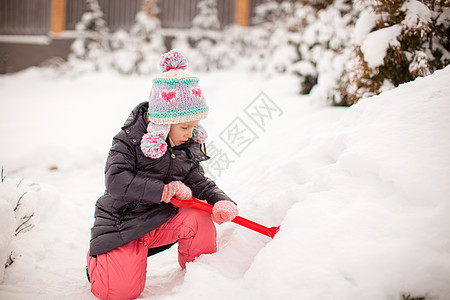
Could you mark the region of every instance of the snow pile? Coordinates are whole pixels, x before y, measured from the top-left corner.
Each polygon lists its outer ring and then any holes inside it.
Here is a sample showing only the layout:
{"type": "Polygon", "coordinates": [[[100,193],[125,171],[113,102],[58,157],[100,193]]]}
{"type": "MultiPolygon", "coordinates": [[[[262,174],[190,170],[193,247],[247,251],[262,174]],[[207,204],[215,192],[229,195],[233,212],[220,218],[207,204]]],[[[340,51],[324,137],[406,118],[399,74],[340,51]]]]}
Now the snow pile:
{"type": "MultiPolygon", "coordinates": [[[[0,231],[0,262],[5,265],[5,268],[10,266],[14,262],[15,252],[15,243],[18,236],[32,229],[35,225],[49,217],[56,210],[59,201],[58,196],[53,187],[36,183],[32,181],[21,178],[10,178],[5,175],[2,168],[0,187],[0,222],[1,233],[0,231]]],[[[0,267],[0,282],[3,281],[4,269],[0,267]]]]}
{"type": "Polygon", "coordinates": [[[249,162],[240,162],[239,167],[224,179],[232,184],[239,182],[245,186],[237,188],[241,212],[252,216],[252,211],[259,211],[254,217],[274,224],[282,216],[281,230],[272,242],[262,245],[262,240],[241,231],[234,232],[218,254],[201,258],[198,263],[189,264],[184,283],[177,288],[176,296],[188,298],[198,295],[221,299],[399,299],[404,295],[424,296],[431,299],[446,299],[450,297],[450,203],[450,123],[448,117],[450,113],[449,89],[450,67],[445,70],[361,102],[348,110],[340,121],[330,126],[306,124],[302,121],[286,120],[284,133],[277,132],[278,139],[292,145],[286,149],[279,149],[276,162],[268,158],[273,156],[273,148],[259,149],[260,155],[249,162]],[[295,134],[288,128],[300,129],[304,126],[310,129],[315,125],[319,127],[308,135],[307,130],[295,134]],[[250,254],[256,254],[253,261],[248,260],[250,254]],[[228,272],[233,264],[236,272],[228,272]]]}
{"type": "Polygon", "coordinates": [[[15,219],[13,207],[10,203],[9,199],[6,199],[4,192],[4,187],[3,182],[0,185],[0,187],[2,192],[0,198],[0,225],[2,229],[0,236],[0,282],[4,281],[3,280],[4,274],[4,269],[1,265],[7,266],[8,262],[11,252],[11,243],[14,237],[14,229],[15,219]]]}

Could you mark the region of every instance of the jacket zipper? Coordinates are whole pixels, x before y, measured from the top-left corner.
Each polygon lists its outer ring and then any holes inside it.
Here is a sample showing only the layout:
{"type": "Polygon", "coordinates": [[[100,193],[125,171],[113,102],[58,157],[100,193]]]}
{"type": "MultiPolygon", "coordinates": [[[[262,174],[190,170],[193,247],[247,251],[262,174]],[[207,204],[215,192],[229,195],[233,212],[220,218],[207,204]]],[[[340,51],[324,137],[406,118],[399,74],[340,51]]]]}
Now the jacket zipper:
{"type": "Polygon", "coordinates": [[[167,181],[170,179],[172,171],[173,163],[173,161],[175,158],[176,157],[171,147],[168,148],[168,149],[170,153],[170,158],[168,171],[164,180],[164,183],[166,184],[170,183],[167,181]]]}

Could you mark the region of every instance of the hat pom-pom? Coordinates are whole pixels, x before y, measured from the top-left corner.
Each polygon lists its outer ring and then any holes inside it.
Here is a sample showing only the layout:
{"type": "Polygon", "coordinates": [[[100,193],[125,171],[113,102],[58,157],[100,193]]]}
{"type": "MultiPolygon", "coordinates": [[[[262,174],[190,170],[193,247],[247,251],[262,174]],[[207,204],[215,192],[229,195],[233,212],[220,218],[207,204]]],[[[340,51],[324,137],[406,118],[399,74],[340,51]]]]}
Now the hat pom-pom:
{"type": "Polygon", "coordinates": [[[201,144],[205,142],[208,136],[207,132],[206,131],[203,126],[199,125],[196,125],[193,130],[192,139],[196,142],[201,144]]]}
{"type": "Polygon", "coordinates": [[[146,156],[154,159],[162,157],[167,150],[167,144],[162,136],[153,134],[154,133],[146,133],[142,138],[140,146],[142,151],[144,154],[146,156]]]}
{"type": "Polygon", "coordinates": [[[172,69],[186,69],[187,67],[187,60],[183,54],[177,50],[173,48],[171,51],[161,55],[160,66],[160,70],[161,68],[162,72],[166,72],[172,69]]]}

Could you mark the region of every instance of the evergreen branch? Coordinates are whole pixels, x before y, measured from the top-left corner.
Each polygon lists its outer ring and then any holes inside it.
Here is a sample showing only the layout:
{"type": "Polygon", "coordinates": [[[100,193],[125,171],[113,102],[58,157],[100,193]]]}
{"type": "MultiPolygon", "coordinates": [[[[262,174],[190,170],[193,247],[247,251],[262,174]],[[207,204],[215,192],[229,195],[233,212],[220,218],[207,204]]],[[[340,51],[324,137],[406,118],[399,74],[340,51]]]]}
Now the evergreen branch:
{"type": "MultiPolygon", "coordinates": [[[[21,232],[25,230],[33,228],[35,226],[32,224],[28,224],[28,225],[22,228],[18,231],[15,233],[15,237],[16,236],[21,232]]],[[[24,224],[23,222],[22,224],[24,224]]]]}
{"type": "Polygon", "coordinates": [[[26,193],[27,195],[27,192],[24,192],[20,197],[18,200],[16,205],[13,211],[16,211],[21,203],[20,202],[22,198],[23,198],[26,193]]]}
{"type": "Polygon", "coordinates": [[[34,227],[34,226],[35,225],[31,224],[26,225],[28,226],[22,227],[29,222],[34,215],[34,211],[32,214],[28,216],[24,216],[22,219],[26,220],[20,224],[16,229],[16,233],[15,234],[16,236],[21,232],[27,229],[34,227]]]}
{"type": "Polygon", "coordinates": [[[13,257],[13,253],[11,250],[10,254],[7,259],[5,264],[5,268],[9,267],[15,260],[14,255],[13,257]]]}
{"type": "Polygon", "coordinates": [[[402,300],[425,300],[426,298],[421,296],[417,297],[414,297],[409,294],[407,295],[403,294],[402,296],[402,300]]]}
{"type": "Polygon", "coordinates": [[[25,178],[21,178],[21,180],[19,182],[16,187],[18,188],[20,184],[21,184],[24,179],[25,178]]]}

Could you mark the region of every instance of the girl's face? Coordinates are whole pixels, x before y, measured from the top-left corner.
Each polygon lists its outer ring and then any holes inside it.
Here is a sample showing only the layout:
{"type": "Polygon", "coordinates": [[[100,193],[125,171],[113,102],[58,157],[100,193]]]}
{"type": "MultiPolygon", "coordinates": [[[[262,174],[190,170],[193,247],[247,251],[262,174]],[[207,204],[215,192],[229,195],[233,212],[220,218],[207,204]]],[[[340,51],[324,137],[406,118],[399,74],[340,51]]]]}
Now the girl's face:
{"type": "Polygon", "coordinates": [[[175,124],[172,124],[169,132],[169,136],[173,143],[177,146],[178,146],[184,143],[190,138],[192,137],[192,133],[195,126],[199,125],[199,121],[190,121],[192,122],[187,122],[175,124]]]}

